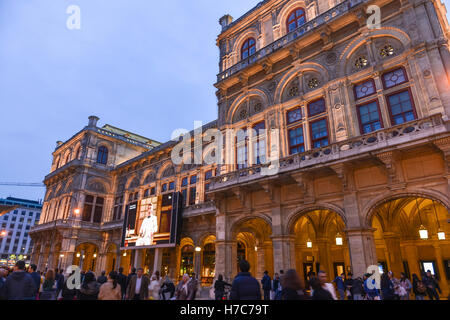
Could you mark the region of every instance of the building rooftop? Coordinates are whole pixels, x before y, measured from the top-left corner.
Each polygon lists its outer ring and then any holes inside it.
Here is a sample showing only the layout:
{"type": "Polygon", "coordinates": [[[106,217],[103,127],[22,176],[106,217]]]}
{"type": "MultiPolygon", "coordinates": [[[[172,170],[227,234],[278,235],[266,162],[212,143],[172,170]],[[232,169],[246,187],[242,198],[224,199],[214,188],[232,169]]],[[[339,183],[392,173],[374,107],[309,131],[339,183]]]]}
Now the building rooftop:
{"type": "Polygon", "coordinates": [[[15,207],[19,206],[33,208],[42,208],[42,203],[38,201],[33,200],[23,199],[11,197],[7,197],[6,199],[0,199],[0,206],[8,206],[9,208],[8,212],[15,209],[11,207],[15,207]]]}

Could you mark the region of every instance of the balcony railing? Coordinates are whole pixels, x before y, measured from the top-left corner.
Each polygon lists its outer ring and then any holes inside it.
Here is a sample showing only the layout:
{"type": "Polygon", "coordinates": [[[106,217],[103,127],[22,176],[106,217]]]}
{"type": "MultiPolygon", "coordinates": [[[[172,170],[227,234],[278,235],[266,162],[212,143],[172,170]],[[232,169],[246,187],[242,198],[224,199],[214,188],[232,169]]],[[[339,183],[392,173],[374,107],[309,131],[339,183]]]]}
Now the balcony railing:
{"type": "Polygon", "coordinates": [[[326,24],[338,17],[350,11],[354,7],[362,3],[368,2],[370,0],[347,0],[334,7],[299,27],[295,30],[289,33],[268,45],[247,58],[240,61],[217,75],[217,81],[218,83],[226,79],[265,57],[285,46],[293,42],[298,38],[316,29],[321,26],[326,24]]]}
{"type": "MultiPolygon", "coordinates": [[[[434,135],[448,132],[440,113],[432,116],[375,132],[332,144],[328,146],[293,155],[280,159],[278,173],[282,173],[304,168],[323,163],[330,162],[369,152],[373,152],[387,147],[391,147],[428,137],[434,135]]],[[[261,174],[262,168],[270,166],[268,164],[249,167],[235,171],[213,178],[210,186],[210,191],[218,190],[262,178],[270,178],[270,176],[261,174]]]]}

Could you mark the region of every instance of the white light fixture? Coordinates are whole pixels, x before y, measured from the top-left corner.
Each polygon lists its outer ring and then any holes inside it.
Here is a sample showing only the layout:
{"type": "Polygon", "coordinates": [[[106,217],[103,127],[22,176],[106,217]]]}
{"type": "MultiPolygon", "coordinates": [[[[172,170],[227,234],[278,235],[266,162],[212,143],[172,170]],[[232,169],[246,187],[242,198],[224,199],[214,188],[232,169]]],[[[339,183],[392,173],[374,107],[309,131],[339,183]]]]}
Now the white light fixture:
{"type": "Polygon", "coordinates": [[[428,231],[422,224],[419,229],[419,234],[421,239],[428,239],[428,231]]]}
{"type": "Polygon", "coordinates": [[[446,235],[444,231],[441,229],[439,229],[438,232],[438,239],[440,240],[444,240],[446,239],[446,235]]]}
{"type": "Polygon", "coordinates": [[[307,248],[312,248],[312,242],[310,238],[308,238],[307,243],[307,248]]]}
{"type": "Polygon", "coordinates": [[[80,253],[77,253],[76,256],[78,259],[80,257],[80,253]]]}
{"type": "Polygon", "coordinates": [[[123,257],[126,257],[127,255],[127,253],[125,251],[123,254],[123,257]]]}
{"type": "Polygon", "coordinates": [[[254,249],[255,249],[255,253],[256,252],[258,251],[258,247],[256,245],[254,249]]]}
{"type": "Polygon", "coordinates": [[[340,233],[338,232],[336,236],[336,245],[341,246],[343,245],[343,239],[340,233]]]}
{"type": "Polygon", "coordinates": [[[64,256],[64,254],[61,254],[60,257],[63,258],[64,256]]]}
{"type": "Polygon", "coordinates": [[[200,246],[199,248],[198,245],[195,249],[196,252],[200,252],[202,250],[200,246]]]}
{"type": "Polygon", "coordinates": [[[94,252],[93,257],[96,258],[97,256],[96,252],[95,254],[94,252]]]}
{"type": "Polygon", "coordinates": [[[436,219],[438,226],[438,230],[437,234],[438,236],[438,240],[445,240],[446,238],[446,236],[444,230],[441,229],[439,219],[436,208],[435,202],[433,199],[433,206],[436,219]]]}
{"type": "Polygon", "coordinates": [[[82,258],[85,259],[85,255],[83,255],[82,258]]]}
{"type": "Polygon", "coordinates": [[[77,207],[74,211],[74,212],[76,215],[80,214],[80,209],[78,208],[77,207]]]}

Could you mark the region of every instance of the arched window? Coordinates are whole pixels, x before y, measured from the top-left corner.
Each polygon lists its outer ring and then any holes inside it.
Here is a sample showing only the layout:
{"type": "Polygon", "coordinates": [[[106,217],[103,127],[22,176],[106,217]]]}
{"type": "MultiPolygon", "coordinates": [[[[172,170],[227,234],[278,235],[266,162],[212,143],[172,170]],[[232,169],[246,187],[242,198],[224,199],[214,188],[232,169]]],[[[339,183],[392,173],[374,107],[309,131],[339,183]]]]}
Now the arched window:
{"type": "Polygon", "coordinates": [[[98,148],[97,163],[98,163],[106,165],[107,164],[108,156],[108,149],[104,146],[102,146],[98,148]]]}
{"type": "Polygon", "coordinates": [[[247,58],[256,52],[256,42],[254,38],[248,38],[244,43],[242,46],[241,51],[241,59],[245,59],[247,58]]]}
{"type": "Polygon", "coordinates": [[[287,32],[291,32],[293,31],[306,22],[306,17],[305,12],[303,8],[297,8],[289,14],[287,21],[287,32]]]}

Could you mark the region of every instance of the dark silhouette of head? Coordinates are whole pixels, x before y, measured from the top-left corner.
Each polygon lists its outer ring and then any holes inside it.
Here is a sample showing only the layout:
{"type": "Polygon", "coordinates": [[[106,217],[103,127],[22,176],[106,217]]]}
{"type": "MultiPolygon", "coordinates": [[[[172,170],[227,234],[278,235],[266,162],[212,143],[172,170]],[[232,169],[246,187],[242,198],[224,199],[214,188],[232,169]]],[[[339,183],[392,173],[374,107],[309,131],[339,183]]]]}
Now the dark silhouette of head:
{"type": "Polygon", "coordinates": [[[249,272],[250,268],[250,266],[249,262],[245,260],[241,260],[239,263],[239,267],[242,273],[243,272],[249,272]]]}

